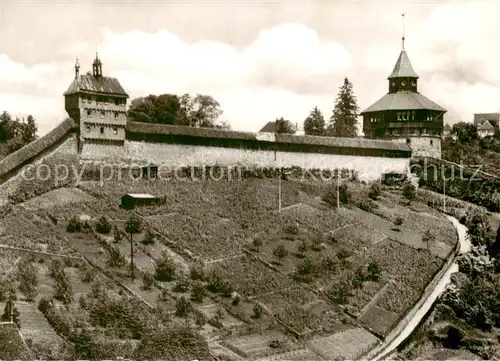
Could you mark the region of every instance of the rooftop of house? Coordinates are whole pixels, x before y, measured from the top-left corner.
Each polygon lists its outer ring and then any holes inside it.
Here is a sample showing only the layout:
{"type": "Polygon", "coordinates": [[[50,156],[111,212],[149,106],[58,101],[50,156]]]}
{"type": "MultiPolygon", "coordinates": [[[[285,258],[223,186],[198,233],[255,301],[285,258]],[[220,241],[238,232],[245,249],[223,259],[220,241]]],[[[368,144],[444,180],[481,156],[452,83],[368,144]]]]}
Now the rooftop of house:
{"type": "Polygon", "coordinates": [[[482,124],[477,127],[477,130],[493,130],[497,129],[490,123],[491,122],[487,120],[482,123],[482,124]]]}
{"type": "Polygon", "coordinates": [[[421,94],[410,91],[398,91],[400,92],[386,94],[370,106],[361,112],[361,114],[386,110],[417,110],[421,109],[441,111],[446,113],[445,109],[421,94]]]}
{"type": "Polygon", "coordinates": [[[500,121],[500,112],[496,112],[498,113],[475,113],[474,116],[474,125],[478,126],[482,124],[486,121],[488,121],[493,124],[498,124],[500,121]]]}
{"type": "Polygon", "coordinates": [[[451,131],[452,129],[451,125],[450,124],[446,124],[443,129],[443,130],[447,131],[451,131]]]}
{"type": "Polygon", "coordinates": [[[0,322],[0,360],[32,360],[33,358],[30,352],[22,338],[18,328],[14,323],[8,322],[0,322]]]}
{"type": "Polygon", "coordinates": [[[392,72],[387,79],[406,77],[418,78],[418,76],[414,70],[412,66],[408,56],[406,52],[403,47],[392,72]]]}
{"type": "Polygon", "coordinates": [[[275,133],[276,131],[276,122],[274,121],[270,121],[258,132],[267,133],[275,133]]]}
{"type": "Polygon", "coordinates": [[[141,199],[152,199],[156,198],[156,197],[150,194],[140,193],[129,193],[124,196],[128,196],[132,198],[141,199]]]}
{"type": "Polygon", "coordinates": [[[94,93],[99,94],[108,94],[124,96],[128,97],[128,95],[123,88],[117,78],[100,76],[98,77],[93,76],[90,72],[86,74],[80,75],[74,79],[64,94],[65,96],[82,92],[94,93]]]}

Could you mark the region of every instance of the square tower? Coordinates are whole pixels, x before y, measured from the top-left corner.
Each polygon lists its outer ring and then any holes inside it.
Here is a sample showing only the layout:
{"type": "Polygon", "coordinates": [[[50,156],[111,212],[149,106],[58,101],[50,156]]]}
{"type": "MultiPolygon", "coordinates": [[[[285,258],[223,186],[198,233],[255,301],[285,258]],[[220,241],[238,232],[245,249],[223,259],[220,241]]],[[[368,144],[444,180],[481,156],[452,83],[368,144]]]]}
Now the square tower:
{"type": "Polygon", "coordinates": [[[78,59],[75,65],[75,78],[64,94],[65,98],[65,108],[69,116],[78,123],[78,136],[79,150],[81,150],[83,143],[112,144],[120,145],[124,143],[125,139],[126,115],[126,110],[128,95],[116,78],[102,76],[102,64],[96,53],[96,57],[92,65],[93,71],[82,75],[79,74],[79,67],[78,59]]]}

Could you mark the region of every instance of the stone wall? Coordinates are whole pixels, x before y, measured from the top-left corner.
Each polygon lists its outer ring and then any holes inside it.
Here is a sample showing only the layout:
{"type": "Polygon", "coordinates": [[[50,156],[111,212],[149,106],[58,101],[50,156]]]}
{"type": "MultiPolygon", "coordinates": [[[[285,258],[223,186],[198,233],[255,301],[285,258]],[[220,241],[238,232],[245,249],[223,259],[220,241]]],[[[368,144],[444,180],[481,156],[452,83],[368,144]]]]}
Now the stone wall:
{"type": "Polygon", "coordinates": [[[153,164],[167,168],[209,165],[253,167],[253,166],[270,167],[280,166],[285,168],[294,167],[309,169],[350,169],[359,173],[359,179],[367,181],[379,179],[383,173],[407,173],[409,169],[409,158],[366,157],[330,154],[289,152],[261,150],[227,148],[211,146],[201,146],[178,144],[169,144],[126,141],[124,147],[93,144],[84,144],[81,155],[83,161],[114,164],[126,167],[130,165],[144,165],[153,164]]]}
{"type": "MultiPolygon", "coordinates": [[[[410,147],[412,150],[412,157],[425,157],[441,159],[441,138],[437,136],[415,136],[410,138],[410,147]]],[[[406,143],[406,138],[399,139],[395,139],[392,141],[400,143],[406,143]]]]}

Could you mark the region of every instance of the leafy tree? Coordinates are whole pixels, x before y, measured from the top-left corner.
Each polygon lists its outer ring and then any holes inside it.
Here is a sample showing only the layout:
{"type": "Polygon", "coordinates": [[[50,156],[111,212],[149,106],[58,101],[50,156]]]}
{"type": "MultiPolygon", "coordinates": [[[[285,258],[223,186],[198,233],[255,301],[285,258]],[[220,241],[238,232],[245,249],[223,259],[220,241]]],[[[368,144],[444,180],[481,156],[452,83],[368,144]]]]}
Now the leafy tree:
{"type": "Polygon", "coordinates": [[[296,129],[292,122],[281,117],[281,118],[276,119],[275,123],[275,127],[276,133],[283,134],[295,134],[296,130],[296,129]]]}
{"type": "Polygon", "coordinates": [[[325,135],[325,120],[322,113],[316,106],[311,112],[309,116],[305,119],[304,124],[304,130],[305,134],[309,135],[313,135],[320,136],[325,135]]]}
{"type": "Polygon", "coordinates": [[[474,140],[478,139],[477,129],[475,125],[471,123],[461,122],[454,124],[452,128],[451,134],[455,135],[460,143],[468,143],[474,140]]]}
{"type": "Polygon", "coordinates": [[[36,288],[38,284],[38,280],[37,273],[31,262],[25,262],[22,267],[19,268],[20,271],[18,275],[20,280],[19,287],[20,291],[25,295],[28,301],[32,301],[36,298],[37,294],[37,290],[36,288]]]}
{"type": "Polygon", "coordinates": [[[179,124],[180,122],[181,107],[180,98],[174,94],[163,94],[159,95],[150,95],[146,97],[138,98],[132,100],[128,113],[128,119],[132,121],[163,124],[179,124]]]}
{"type": "Polygon", "coordinates": [[[132,121],[151,123],[175,125],[182,125],[196,127],[204,127],[224,129],[230,129],[228,122],[218,122],[219,118],[223,113],[219,104],[212,96],[199,94],[193,97],[187,93],[180,96],[173,94],[161,94],[159,95],[150,95],[146,97],[137,98],[131,101],[131,105],[128,112],[128,119],[132,121]]]}
{"type": "Polygon", "coordinates": [[[346,76],[342,86],[340,87],[338,96],[337,96],[332,116],[331,116],[327,131],[328,135],[340,137],[357,137],[357,120],[359,107],[358,107],[356,98],[353,92],[353,86],[346,76]]]}
{"type": "Polygon", "coordinates": [[[30,115],[25,119],[18,119],[20,118],[13,119],[8,112],[4,111],[0,116],[0,155],[4,156],[17,150],[36,139],[37,126],[34,117],[30,115]]]}
{"type": "Polygon", "coordinates": [[[105,216],[102,216],[98,221],[95,226],[96,232],[103,234],[109,234],[112,228],[109,222],[105,216]]]}
{"type": "Polygon", "coordinates": [[[412,183],[407,182],[403,187],[403,196],[410,202],[415,199],[416,194],[416,190],[412,183]]]}
{"type": "Polygon", "coordinates": [[[185,317],[190,313],[193,311],[193,306],[190,301],[183,296],[182,296],[177,300],[176,305],[176,315],[180,317],[185,317]]]}
{"type": "Polygon", "coordinates": [[[161,259],[156,262],[156,271],[155,276],[156,280],[161,281],[172,281],[175,277],[176,269],[175,264],[171,258],[167,253],[163,253],[161,259]]]}
{"type": "Polygon", "coordinates": [[[202,283],[198,282],[195,282],[192,287],[191,294],[191,300],[195,302],[201,303],[206,295],[207,297],[207,292],[205,288],[202,283]]]}

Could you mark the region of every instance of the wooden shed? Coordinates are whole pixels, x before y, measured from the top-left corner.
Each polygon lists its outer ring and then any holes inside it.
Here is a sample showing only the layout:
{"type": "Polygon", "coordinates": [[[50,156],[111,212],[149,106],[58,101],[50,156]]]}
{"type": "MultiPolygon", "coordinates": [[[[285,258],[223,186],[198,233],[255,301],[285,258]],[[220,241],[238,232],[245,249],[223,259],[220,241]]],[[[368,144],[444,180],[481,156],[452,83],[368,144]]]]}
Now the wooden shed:
{"type": "Polygon", "coordinates": [[[130,193],[121,197],[121,208],[126,209],[132,209],[137,206],[148,206],[158,204],[162,202],[162,199],[154,196],[150,194],[136,193],[130,193]]]}

